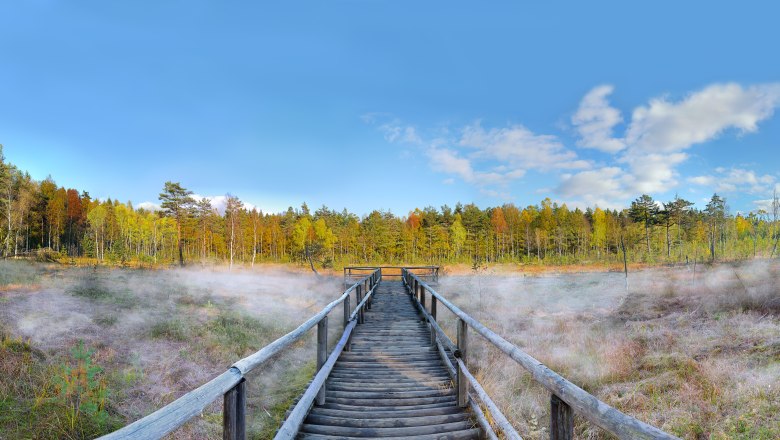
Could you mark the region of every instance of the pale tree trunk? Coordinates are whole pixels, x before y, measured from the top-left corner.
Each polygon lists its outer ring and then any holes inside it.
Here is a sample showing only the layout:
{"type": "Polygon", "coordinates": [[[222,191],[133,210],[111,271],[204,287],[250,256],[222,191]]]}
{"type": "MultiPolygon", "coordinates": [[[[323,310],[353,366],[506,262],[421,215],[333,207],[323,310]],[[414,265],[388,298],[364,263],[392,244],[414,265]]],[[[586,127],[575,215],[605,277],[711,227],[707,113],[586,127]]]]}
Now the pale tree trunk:
{"type": "Polygon", "coordinates": [[[257,223],[256,219],[253,218],[253,250],[251,263],[251,267],[254,267],[257,251],[257,223]]]}
{"type": "Polygon", "coordinates": [[[234,249],[234,221],[231,215],[231,228],[230,249],[230,269],[232,270],[233,265],[234,249]]]}

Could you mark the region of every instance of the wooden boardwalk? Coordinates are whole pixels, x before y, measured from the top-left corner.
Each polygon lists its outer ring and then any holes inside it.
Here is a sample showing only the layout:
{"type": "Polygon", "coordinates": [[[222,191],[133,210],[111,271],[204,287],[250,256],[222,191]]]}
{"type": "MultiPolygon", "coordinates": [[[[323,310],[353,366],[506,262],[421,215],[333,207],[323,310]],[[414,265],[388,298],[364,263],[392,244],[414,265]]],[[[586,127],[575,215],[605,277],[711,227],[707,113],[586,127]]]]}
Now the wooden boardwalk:
{"type": "Polygon", "coordinates": [[[107,440],[158,440],[204,412],[215,399],[223,398],[223,440],[246,440],[247,375],[260,366],[268,363],[317,327],[316,374],[275,435],[274,440],[313,439],[471,439],[475,438],[521,440],[521,436],[468,369],[469,333],[473,332],[528,372],[533,380],[550,392],[549,439],[570,440],[574,438],[574,413],[620,439],[674,440],[678,438],[616,410],[558,374],[463,311],[427,283],[438,281],[438,267],[383,267],[345,267],[345,292],[295,329],[251,355],[236,362],[225,372],[149,415],[103,437],[107,440]],[[343,333],[329,353],[328,318],[337,307],[343,307],[343,333]],[[457,320],[457,334],[455,342],[438,326],[436,310],[444,306],[457,320]]]}
{"type": "Polygon", "coordinates": [[[299,431],[298,438],[305,439],[384,438],[399,437],[417,439],[480,439],[481,432],[472,421],[468,410],[459,407],[452,381],[431,341],[431,333],[400,281],[385,281],[378,286],[371,303],[371,308],[364,312],[365,321],[353,331],[350,350],[341,353],[326,383],[327,396],[325,405],[313,406],[299,431]]]}

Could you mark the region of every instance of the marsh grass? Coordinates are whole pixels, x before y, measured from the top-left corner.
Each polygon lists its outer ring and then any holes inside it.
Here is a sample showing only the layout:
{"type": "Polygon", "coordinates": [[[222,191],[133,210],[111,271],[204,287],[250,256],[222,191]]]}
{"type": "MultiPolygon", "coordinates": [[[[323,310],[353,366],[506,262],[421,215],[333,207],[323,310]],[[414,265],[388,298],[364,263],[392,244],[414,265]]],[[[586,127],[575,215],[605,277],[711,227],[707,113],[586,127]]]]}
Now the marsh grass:
{"type": "Polygon", "coordinates": [[[257,412],[260,416],[257,425],[251,435],[251,438],[259,440],[273,438],[276,431],[281,425],[284,420],[287,411],[291,410],[295,403],[295,399],[302,395],[308,386],[316,371],[314,362],[307,362],[303,366],[292,369],[282,375],[279,382],[270,391],[268,397],[272,403],[269,408],[257,408],[257,412]]]}
{"type": "Polygon", "coordinates": [[[92,438],[107,433],[121,425],[121,420],[108,410],[110,390],[101,368],[94,363],[94,351],[87,348],[82,343],[72,347],[68,356],[48,358],[27,341],[10,336],[5,328],[0,327],[0,437],[5,438],[52,438],[73,439],[92,438]]]}
{"type": "Polygon", "coordinates": [[[126,309],[134,307],[138,305],[138,298],[127,285],[128,281],[120,279],[112,283],[106,280],[106,269],[90,268],[85,269],[80,269],[83,273],[66,289],[70,294],[96,302],[100,302],[126,309]]]}
{"type": "Polygon", "coordinates": [[[187,340],[191,336],[191,329],[188,323],[180,319],[172,319],[154,323],[148,332],[152,338],[159,338],[182,342],[187,340]]]}
{"type": "Polygon", "coordinates": [[[32,263],[27,261],[5,260],[0,260],[0,287],[19,286],[28,286],[38,284],[43,276],[50,270],[50,265],[44,264],[32,263]]]}
{"type": "Polygon", "coordinates": [[[261,320],[243,313],[224,311],[206,324],[204,328],[207,349],[219,358],[228,359],[237,359],[245,356],[255,351],[283,334],[283,329],[276,325],[261,320]]]}
{"type": "MultiPolygon", "coordinates": [[[[621,277],[595,274],[573,274],[537,277],[483,276],[479,283],[465,276],[443,281],[438,290],[488,326],[576,384],[624,412],[685,439],[780,439],[780,326],[780,280],[777,263],[755,263],[706,267],[693,278],[687,268],[655,269],[633,274],[628,295],[621,277]]],[[[525,439],[549,438],[549,393],[537,384],[517,365],[477,336],[470,339],[470,367],[525,439]]],[[[599,439],[612,437],[576,416],[574,429],[578,438],[599,439]]],[[[454,319],[440,310],[440,320],[450,334],[454,333],[454,319]]]]}

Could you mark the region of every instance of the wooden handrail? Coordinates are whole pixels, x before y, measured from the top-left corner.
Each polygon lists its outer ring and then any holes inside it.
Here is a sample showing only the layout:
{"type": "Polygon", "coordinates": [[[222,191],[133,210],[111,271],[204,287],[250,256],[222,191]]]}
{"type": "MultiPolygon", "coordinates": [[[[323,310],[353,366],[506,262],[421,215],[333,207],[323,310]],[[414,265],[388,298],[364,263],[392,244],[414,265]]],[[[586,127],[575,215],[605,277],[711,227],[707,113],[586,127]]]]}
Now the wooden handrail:
{"type": "Polygon", "coordinates": [[[679,439],[655,427],[623,413],[600,400],[558,374],[499,335],[489,329],[454,305],[413,273],[408,271],[404,271],[404,282],[407,287],[414,281],[439,301],[464,323],[472,328],[489,342],[531,373],[534,380],[571,408],[578,414],[590,422],[621,438],[640,439],[679,439]]]}
{"type": "Polygon", "coordinates": [[[274,438],[274,440],[287,440],[295,438],[304,420],[316,397],[325,383],[331,371],[342,351],[348,347],[352,331],[359,322],[358,316],[360,312],[370,301],[378,285],[374,285],[365,296],[356,308],[350,317],[349,322],[339,342],[334,349],[328,359],[307,388],[303,395],[292,410],[274,438]]]}
{"type": "MultiPolygon", "coordinates": [[[[247,374],[296,342],[328,315],[336,306],[348,299],[351,292],[364,285],[376,286],[381,280],[381,270],[375,269],[372,273],[364,277],[345,290],[340,297],[327,305],[319,312],[295,329],[253,354],[236,362],[225,372],[203,385],[150,414],[118,430],[101,437],[106,440],[125,439],[134,439],[153,440],[162,438],[202,412],[206,407],[221,396],[245,397],[238,393],[229,393],[240,384],[247,374]]],[[[243,426],[232,427],[232,423],[236,420],[243,422],[245,419],[241,413],[235,420],[224,420],[225,431],[244,433],[243,426]]],[[[345,324],[345,335],[352,326],[354,312],[349,322],[345,324]]],[[[365,299],[363,302],[356,301],[356,312],[366,305],[365,299]]],[[[235,409],[242,405],[234,405],[235,409]]]]}

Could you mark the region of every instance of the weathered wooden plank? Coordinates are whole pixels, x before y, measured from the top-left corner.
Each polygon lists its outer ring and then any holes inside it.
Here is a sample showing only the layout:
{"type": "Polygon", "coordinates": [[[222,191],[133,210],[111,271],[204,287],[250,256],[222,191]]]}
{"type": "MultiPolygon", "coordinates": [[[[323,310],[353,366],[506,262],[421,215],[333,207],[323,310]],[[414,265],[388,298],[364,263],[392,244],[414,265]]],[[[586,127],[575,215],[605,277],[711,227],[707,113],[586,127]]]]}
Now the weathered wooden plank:
{"type": "Polygon", "coordinates": [[[441,415],[460,414],[464,414],[461,409],[453,405],[428,408],[417,408],[413,410],[374,410],[370,411],[360,410],[353,410],[333,409],[317,407],[313,408],[310,414],[327,415],[335,417],[347,417],[355,419],[382,419],[389,418],[395,420],[405,418],[412,418],[441,415]]]}
{"type": "Polygon", "coordinates": [[[310,386],[305,392],[275,436],[275,440],[291,439],[295,437],[300,427],[320,388],[325,382],[330,372],[348,340],[353,330],[357,324],[356,320],[351,320],[327,361],[318,372],[315,376],[310,386]]]}
{"type": "Polygon", "coordinates": [[[310,414],[306,419],[305,423],[309,424],[364,428],[383,428],[439,425],[448,423],[468,421],[469,415],[462,412],[458,413],[442,415],[396,418],[372,419],[358,419],[351,417],[340,417],[314,414],[310,414]]]}
{"type": "MultiPolygon", "coordinates": [[[[467,429],[469,430],[453,431],[442,434],[434,434],[414,436],[388,437],[382,437],[383,440],[472,440],[480,438],[480,429],[467,429]]],[[[303,440],[365,440],[365,437],[332,436],[326,435],[307,433],[302,433],[299,438],[303,440]]]]}
{"type": "Polygon", "coordinates": [[[365,437],[374,438],[394,436],[408,436],[438,434],[441,435],[449,431],[458,431],[470,429],[472,427],[471,422],[462,422],[457,422],[428,426],[418,426],[394,428],[358,428],[342,426],[328,426],[304,424],[302,427],[302,432],[328,435],[333,435],[353,437],[365,437]]]}
{"type": "Polygon", "coordinates": [[[420,410],[432,408],[457,408],[462,411],[463,410],[456,406],[456,400],[443,402],[428,404],[396,406],[376,406],[354,405],[327,402],[323,407],[327,409],[335,409],[359,411],[387,411],[389,412],[411,410],[420,410]]]}
{"type": "Polygon", "coordinates": [[[368,399],[384,399],[419,398],[441,396],[454,396],[454,390],[450,389],[426,389],[428,390],[390,391],[341,391],[331,390],[330,396],[337,398],[368,399]]]}
{"type": "Polygon", "coordinates": [[[451,402],[454,404],[457,400],[454,394],[450,396],[424,397],[404,398],[368,398],[364,399],[348,398],[332,398],[328,399],[328,402],[362,406],[373,407],[398,406],[411,406],[438,403],[451,402]]]}
{"type": "Polygon", "coordinates": [[[419,302],[414,302],[419,311],[425,316],[428,323],[435,331],[437,335],[437,339],[441,341],[446,348],[448,350],[457,355],[460,355],[457,347],[441,328],[436,320],[430,319],[430,316],[426,310],[422,308],[419,302]]]}

